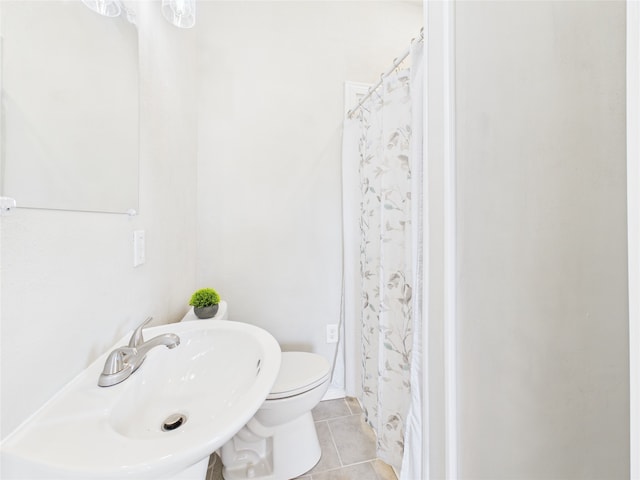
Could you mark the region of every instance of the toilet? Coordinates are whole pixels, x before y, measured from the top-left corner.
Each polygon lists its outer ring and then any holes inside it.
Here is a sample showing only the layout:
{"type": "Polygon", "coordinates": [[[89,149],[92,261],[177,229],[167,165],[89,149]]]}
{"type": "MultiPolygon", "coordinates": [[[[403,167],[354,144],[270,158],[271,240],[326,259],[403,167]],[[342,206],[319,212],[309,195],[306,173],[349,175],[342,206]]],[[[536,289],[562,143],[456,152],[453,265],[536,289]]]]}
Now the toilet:
{"type": "MultiPolygon", "coordinates": [[[[218,450],[223,466],[223,477],[227,480],[255,479],[260,480],[287,480],[299,476],[313,468],[320,458],[321,451],[311,411],[322,399],[329,386],[331,369],[328,361],[320,355],[304,352],[283,352],[280,371],[269,395],[251,420],[230,440],[218,450]]],[[[221,301],[215,319],[228,320],[228,310],[226,301],[221,301]]],[[[198,320],[192,309],[183,317],[183,321],[198,320]]]]}

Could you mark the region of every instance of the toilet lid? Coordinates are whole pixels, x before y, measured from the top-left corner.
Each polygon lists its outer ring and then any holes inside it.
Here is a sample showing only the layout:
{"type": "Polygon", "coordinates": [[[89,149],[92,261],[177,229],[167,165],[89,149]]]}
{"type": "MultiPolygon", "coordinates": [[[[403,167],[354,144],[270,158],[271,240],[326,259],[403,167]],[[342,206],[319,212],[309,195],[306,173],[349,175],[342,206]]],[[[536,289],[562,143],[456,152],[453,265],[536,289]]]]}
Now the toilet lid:
{"type": "Polygon", "coordinates": [[[283,352],[282,357],[280,370],[270,394],[266,399],[275,399],[284,398],[306,392],[321,384],[329,378],[330,372],[330,366],[328,361],[323,357],[317,354],[302,352],[283,352]]]}

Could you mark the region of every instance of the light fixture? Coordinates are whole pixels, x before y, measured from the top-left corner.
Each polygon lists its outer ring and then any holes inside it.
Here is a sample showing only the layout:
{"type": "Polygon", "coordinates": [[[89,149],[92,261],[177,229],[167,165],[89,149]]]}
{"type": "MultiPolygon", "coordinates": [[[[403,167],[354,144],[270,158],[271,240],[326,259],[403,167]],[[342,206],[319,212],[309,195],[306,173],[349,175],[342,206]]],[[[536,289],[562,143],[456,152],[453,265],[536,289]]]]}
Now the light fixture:
{"type": "Polygon", "coordinates": [[[120,15],[121,11],[120,4],[118,0],[82,0],[83,4],[95,12],[101,15],[109,17],[116,17],[120,15]]]}
{"type": "MultiPolygon", "coordinates": [[[[162,0],[161,5],[161,10],[165,19],[174,25],[181,28],[192,28],[195,24],[196,0],[162,0]]],[[[125,14],[130,22],[135,24],[135,12],[126,6],[126,3],[121,0],[82,0],[82,3],[95,12],[101,15],[109,17],[118,17],[124,9],[125,14]]]]}
{"type": "Polygon", "coordinates": [[[194,26],[195,22],[195,8],[196,10],[195,0],[162,0],[161,8],[163,16],[171,23],[176,26],[182,28],[190,28],[194,26]]]}

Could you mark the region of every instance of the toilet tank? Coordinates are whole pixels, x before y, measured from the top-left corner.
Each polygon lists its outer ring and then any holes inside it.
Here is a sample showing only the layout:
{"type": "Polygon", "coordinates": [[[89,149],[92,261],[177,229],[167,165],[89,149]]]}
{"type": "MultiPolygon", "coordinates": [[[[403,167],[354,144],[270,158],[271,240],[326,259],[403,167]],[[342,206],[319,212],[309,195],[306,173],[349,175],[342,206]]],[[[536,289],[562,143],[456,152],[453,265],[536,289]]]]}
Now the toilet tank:
{"type": "MultiPolygon", "coordinates": [[[[221,319],[219,320],[228,320],[228,315],[227,302],[223,300],[224,301],[220,301],[218,310],[215,316],[207,320],[221,319]]],[[[183,321],[200,320],[195,314],[192,306],[184,317],[180,320],[183,321]]]]}

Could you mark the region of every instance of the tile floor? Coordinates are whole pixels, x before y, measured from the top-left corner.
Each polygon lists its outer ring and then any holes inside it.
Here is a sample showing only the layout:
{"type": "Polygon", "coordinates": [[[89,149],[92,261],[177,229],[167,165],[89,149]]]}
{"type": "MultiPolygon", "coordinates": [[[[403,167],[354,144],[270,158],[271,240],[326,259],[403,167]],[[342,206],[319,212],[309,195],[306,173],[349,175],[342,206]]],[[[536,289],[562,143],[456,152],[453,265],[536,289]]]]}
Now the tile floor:
{"type": "MultiPolygon", "coordinates": [[[[312,469],[297,480],[397,480],[392,468],[376,458],[375,449],[375,436],[372,430],[362,419],[362,411],[357,400],[353,398],[322,401],[313,411],[313,415],[322,451],[322,456],[318,464],[312,469]]],[[[206,480],[222,480],[222,467],[218,455],[212,455],[206,480]]]]}

